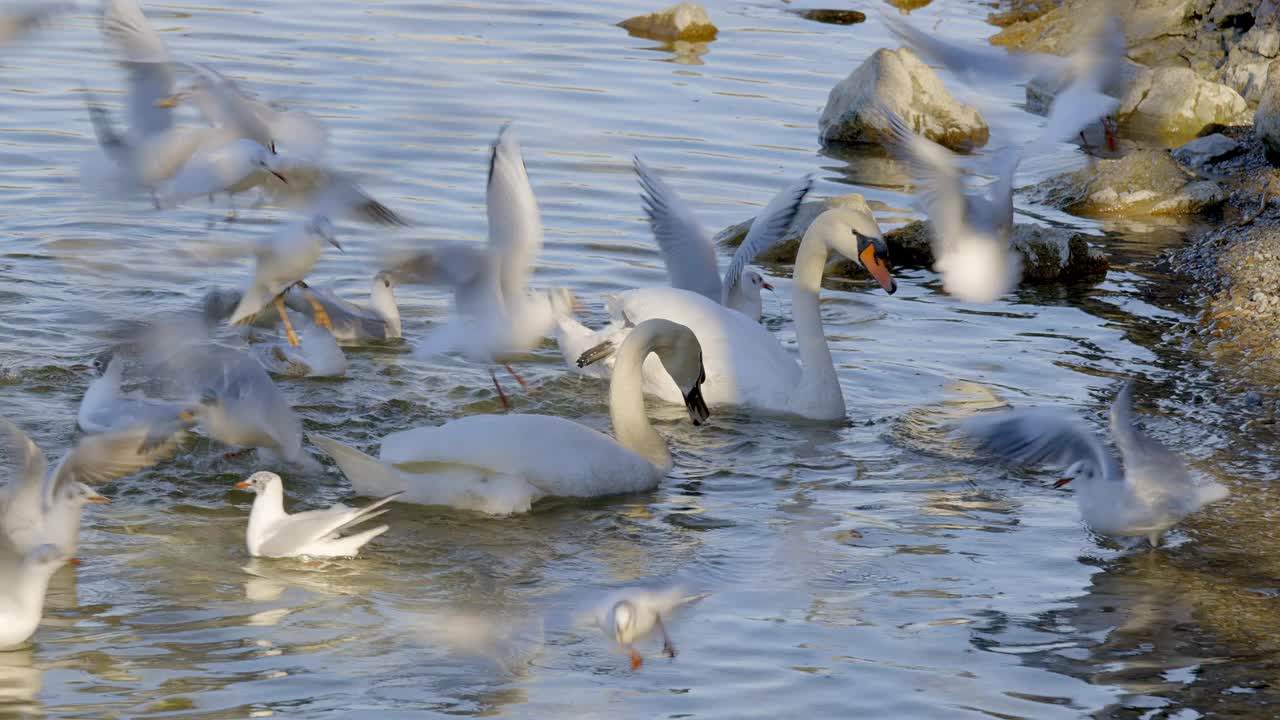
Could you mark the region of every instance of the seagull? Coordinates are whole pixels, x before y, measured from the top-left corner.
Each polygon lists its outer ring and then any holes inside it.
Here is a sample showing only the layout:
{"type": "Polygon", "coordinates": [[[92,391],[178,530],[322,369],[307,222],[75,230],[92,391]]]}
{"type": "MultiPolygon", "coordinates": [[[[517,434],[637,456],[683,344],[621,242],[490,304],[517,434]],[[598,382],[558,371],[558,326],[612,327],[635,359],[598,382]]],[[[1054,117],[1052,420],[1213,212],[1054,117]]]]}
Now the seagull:
{"type": "Polygon", "coordinates": [[[340,297],[331,290],[300,283],[287,292],[284,299],[288,308],[314,319],[316,311],[312,301],[320,305],[329,320],[333,336],[342,344],[356,344],[400,339],[402,331],[400,312],[394,293],[395,279],[390,272],[380,271],[372,279],[368,307],[361,306],[340,297]]]}
{"type": "Polygon", "coordinates": [[[662,652],[669,658],[676,657],[676,651],[664,623],[664,617],[669,620],[682,609],[705,598],[706,594],[688,595],[684,589],[677,587],[658,590],[630,589],[615,593],[604,600],[595,613],[595,623],[607,637],[628,653],[632,670],[640,669],[643,659],[633,645],[657,632],[663,640],[662,652]]]}
{"type": "Polygon", "coordinates": [[[997,177],[984,194],[968,193],[954,154],[947,149],[913,132],[897,114],[881,104],[872,110],[888,129],[885,141],[891,151],[904,158],[917,177],[923,179],[928,188],[924,201],[930,224],[935,269],[942,275],[944,289],[950,294],[968,302],[990,303],[1013,290],[1021,278],[1022,259],[1010,246],[1013,228],[1013,204],[1014,176],[1022,154],[1015,146],[991,154],[992,165],[997,177]]]}
{"type": "Polygon", "coordinates": [[[1004,461],[1021,465],[1040,464],[1067,469],[1067,477],[1054,483],[1056,488],[1078,480],[1079,486],[1077,497],[1084,522],[1098,534],[1119,538],[1146,538],[1153,548],[1159,546],[1163,534],[1189,515],[1209,504],[1227,498],[1229,490],[1215,481],[1196,482],[1181,457],[1134,428],[1131,410],[1132,383],[1126,383],[1110,408],[1110,435],[1120,454],[1119,462],[1098,436],[1070,413],[1042,407],[973,417],[961,424],[960,433],[1004,461]]]}
{"type": "Polygon", "coordinates": [[[98,355],[87,365],[73,365],[70,369],[88,373],[93,377],[80,403],[77,419],[78,428],[87,433],[102,433],[121,429],[141,423],[153,423],[170,422],[185,407],[179,403],[148,398],[137,392],[124,393],[121,388],[125,361],[114,348],[98,355]]]}
{"type": "MultiPolygon", "coordinates": [[[[573,297],[567,290],[557,289],[543,293],[528,293],[525,286],[543,242],[543,231],[538,207],[514,130],[504,125],[491,149],[486,198],[489,238],[485,248],[459,244],[444,244],[432,249],[390,259],[390,276],[397,281],[452,286],[455,296],[455,318],[432,331],[414,353],[420,358],[451,354],[461,355],[473,361],[491,363],[500,360],[501,356],[528,351],[550,332],[557,319],[573,311],[573,297]]],[[[491,378],[505,407],[509,404],[492,370],[491,378]]],[[[502,363],[521,385],[526,384],[506,363],[502,363]]]]}
{"type": "Polygon", "coordinates": [[[46,543],[53,544],[64,557],[71,558],[78,547],[82,508],[88,503],[106,504],[107,500],[90,487],[141,471],[170,456],[176,448],[175,434],[181,429],[175,422],[168,425],[139,424],[124,430],[85,436],[50,470],[43,452],[24,432],[8,419],[0,417],[0,439],[8,449],[18,473],[5,488],[0,504],[0,519],[9,540],[23,553],[46,543]]]}
{"type": "Polygon", "coordinates": [[[770,202],[756,220],[735,253],[722,279],[718,276],[716,253],[713,243],[690,209],[654,171],[635,156],[634,167],[643,190],[642,204],[655,238],[663,254],[672,286],[701,294],[716,302],[739,311],[758,322],[762,315],[761,289],[774,290],[760,275],[745,268],[757,255],[780,242],[792,223],[804,198],[813,185],[811,177],[785,188],[770,202]]]}
{"type": "Polygon", "coordinates": [[[45,597],[51,577],[68,559],[54,544],[45,543],[26,550],[21,549],[10,541],[8,532],[0,532],[0,651],[16,649],[26,642],[35,632],[43,615],[45,597]]]}
{"type": "Polygon", "coordinates": [[[264,172],[287,184],[285,176],[273,168],[274,153],[255,140],[242,138],[207,151],[194,154],[172,178],[155,187],[156,202],[162,208],[172,207],[189,198],[224,193],[232,196],[259,186],[264,172]]]}
{"type": "MultiPolygon", "coordinates": [[[[273,304],[286,330],[289,344],[297,347],[298,340],[285,309],[284,294],[304,279],[321,257],[326,242],[341,250],[333,221],[351,214],[380,219],[385,225],[407,225],[399,216],[369,196],[346,176],[335,176],[322,191],[318,192],[298,219],[268,238],[237,247],[232,244],[220,243],[225,251],[233,253],[251,250],[257,257],[254,277],[227,321],[233,325],[248,323],[269,304],[273,304]]],[[[331,330],[331,322],[319,302],[312,302],[316,325],[331,330]]]]}
{"type": "Polygon", "coordinates": [[[271,472],[259,471],[234,486],[238,489],[255,491],[256,495],[250,514],[246,537],[248,551],[252,556],[277,558],[302,556],[316,558],[355,557],[363,546],[389,529],[387,524],[346,536],[340,533],[386,512],[377,509],[398,497],[399,493],[384,497],[362,508],[354,509],[339,504],[325,509],[289,514],[283,508],[283,482],[279,475],[271,472]]]}
{"type": "Polygon", "coordinates": [[[252,328],[246,328],[245,338],[249,344],[249,351],[270,374],[288,377],[343,377],[349,364],[333,333],[315,324],[309,317],[294,312],[295,317],[291,321],[291,326],[295,328],[300,344],[295,347],[277,336],[265,335],[252,328]]]}
{"type": "Polygon", "coordinates": [[[47,26],[52,18],[75,9],[75,5],[71,3],[40,2],[18,4],[3,8],[0,12],[0,46],[11,45],[33,30],[47,26]]]}
{"type": "Polygon", "coordinates": [[[1063,142],[1079,136],[1088,148],[1083,129],[1102,119],[1108,148],[1115,151],[1115,139],[1108,118],[1119,105],[1119,101],[1106,93],[1124,84],[1127,42],[1122,22],[1114,14],[1105,18],[1100,28],[1072,54],[1066,57],[1037,53],[1012,53],[995,48],[951,43],[921,31],[902,19],[883,12],[880,17],[890,30],[915,51],[927,59],[941,64],[967,82],[983,77],[1012,82],[1023,82],[1033,77],[1043,77],[1057,92],[1050,107],[1041,142],[1063,142]]]}

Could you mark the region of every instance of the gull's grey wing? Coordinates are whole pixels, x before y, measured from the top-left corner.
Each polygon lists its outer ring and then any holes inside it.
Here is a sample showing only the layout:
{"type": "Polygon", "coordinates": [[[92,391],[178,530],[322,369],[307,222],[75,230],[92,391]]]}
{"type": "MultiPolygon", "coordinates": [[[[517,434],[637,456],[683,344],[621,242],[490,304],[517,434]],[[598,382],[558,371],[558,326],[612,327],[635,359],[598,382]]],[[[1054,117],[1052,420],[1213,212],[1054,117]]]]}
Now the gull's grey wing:
{"type": "MultiPolygon", "coordinates": [[[[173,433],[163,438],[152,424],[142,423],[119,431],[85,436],[62,459],[44,485],[44,496],[46,508],[57,493],[72,483],[101,484],[145,469],[171,456],[177,445],[173,433]]],[[[176,421],[170,428],[181,429],[176,421]]]]}
{"type": "Polygon", "coordinates": [[[672,287],[686,290],[703,295],[716,302],[721,302],[722,292],[714,244],[702,227],[691,210],[664,181],[637,156],[633,163],[642,191],[642,206],[655,239],[663,255],[672,287]]]}
{"type": "Polygon", "coordinates": [[[313,195],[304,213],[311,216],[319,215],[335,219],[345,217],[349,215],[365,221],[384,225],[405,227],[409,224],[405,219],[380,202],[371,197],[349,177],[340,173],[329,173],[328,182],[313,195]]]}
{"type": "Polygon", "coordinates": [[[1134,424],[1132,409],[1133,382],[1126,382],[1112,403],[1109,414],[1111,436],[1120,454],[1123,465],[1128,475],[1135,477],[1158,477],[1163,482],[1170,485],[1194,486],[1195,482],[1182,458],[1161,443],[1138,430],[1134,424]]]}
{"type": "Polygon", "coordinates": [[[172,110],[156,106],[156,102],[173,94],[174,74],[170,52],[163,40],[146,19],[137,0],[104,0],[101,21],[102,32],[108,43],[114,47],[129,75],[129,135],[133,144],[172,128],[172,110]]]}
{"type": "Polygon", "coordinates": [[[529,180],[520,144],[508,124],[502,128],[491,149],[489,171],[486,192],[486,206],[489,248],[498,269],[498,280],[504,302],[510,303],[523,298],[528,279],[543,245],[543,231],[538,204],[529,180]]]}
{"type": "Polygon", "coordinates": [[[1112,114],[1120,104],[1119,100],[1103,92],[1098,83],[1099,78],[1093,77],[1068,84],[1055,97],[1050,108],[1048,117],[1039,137],[1034,143],[1042,147],[1054,143],[1072,140],[1085,128],[1112,114]]]}
{"type": "Polygon", "coordinates": [[[969,83],[981,78],[992,78],[1013,83],[1026,80],[1035,75],[1061,77],[1068,73],[1071,61],[1067,58],[1035,53],[1011,53],[1002,49],[983,45],[951,43],[917,29],[909,22],[882,11],[881,20],[903,43],[925,59],[942,65],[969,83]]]}
{"type": "Polygon", "coordinates": [[[404,493],[397,493],[378,500],[362,508],[356,509],[343,506],[338,506],[291,515],[278,523],[273,534],[265,540],[260,549],[260,554],[269,556],[294,554],[311,544],[371,519],[386,512],[378,509],[404,493]]]}
{"type": "Polygon", "coordinates": [[[8,7],[0,11],[0,45],[9,45],[29,32],[46,24],[55,16],[72,10],[75,6],[70,3],[41,2],[21,4],[8,7]]]}
{"type": "MultiPolygon", "coordinates": [[[[966,212],[966,198],[964,182],[952,152],[914,132],[900,116],[882,104],[877,104],[871,112],[878,115],[889,131],[886,143],[894,154],[905,161],[916,178],[926,183],[928,189],[924,194],[926,208],[932,227],[935,248],[946,248],[950,240],[963,232],[966,212]]],[[[935,250],[936,255],[943,254],[935,250]]]]}
{"type": "Polygon", "coordinates": [[[731,295],[740,282],[743,271],[761,253],[780,242],[793,222],[801,204],[812,187],[813,181],[812,176],[807,176],[800,181],[785,188],[772,199],[752,224],[746,236],[734,255],[725,273],[722,283],[722,294],[718,301],[727,306],[731,295]]]}
{"type": "Polygon", "coordinates": [[[3,449],[8,465],[16,470],[18,474],[10,477],[8,481],[10,492],[16,494],[25,494],[37,490],[48,473],[48,462],[42,451],[22,429],[6,418],[0,417],[0,449],[3,449]]]}
{"type": "Polygon", "coordinates": [[[1072,414],[1057,409],[1031,408],[998,413],[984,414],[970,418],[961,423],[959,430],[980,448],[1011,464],[1022,465],[1043,465],[1056,468],[1076,467],[1099,478],[1120,479],[1121,475],[1115,458],[1099,437],[1072,414]]]}
{"type": "MultiPolygon", "coordinates": [[[[306,291],[327,313],[336,335],[350,335],[367,338],[383,338],[386,332],[386,322],[371,309],[359,306],[338,296],[331,290],[314,286],[307,286],[306,291]]],[[[289,309],[302,314],[314,320],[315,309],[304,295],[302,288],[294,287],[285,294],[285,303],[289,309]]],[[[268,313],[264,312],[259,314],[260,319],[268,313]]]]}
{"type": "Polygon", "coordinates": [[[487,310],[489,306],[500,302],[497,283],[489,250],[459,243],[440,243],[427,250],[390,256],[384,265],[397,283],[417,283],[452,287],[455,292],[455,310],[461,315],[473,315],[487,310]]]}

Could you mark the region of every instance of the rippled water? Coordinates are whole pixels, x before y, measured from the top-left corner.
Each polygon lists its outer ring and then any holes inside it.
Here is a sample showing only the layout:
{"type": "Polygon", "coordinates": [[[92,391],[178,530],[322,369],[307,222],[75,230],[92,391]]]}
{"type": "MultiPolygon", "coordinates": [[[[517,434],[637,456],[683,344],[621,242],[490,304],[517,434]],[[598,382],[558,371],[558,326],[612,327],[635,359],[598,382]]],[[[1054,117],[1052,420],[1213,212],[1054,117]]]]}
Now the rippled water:
{"type": "MultiPolygon", "coordinates": [[[[74,717],[177,716],[417,717],[432,713],[553,717],[1144,717],[1195,717],[1225,708],[1267,716],[1276,669],[1274,528],[1267,520],[1266,456],[1250,450],[1275,438],[1216,406],[1212,372],[1179,349],[1191,319],[1174,286],[1151,266],[1160,249],[1181,240],[1177,229],[1124,226],[1106,242],[1116,266],[1098,286],[1026,290],[1007,303],[973,308],[944,297],[932,272],[904,269],[894,298],[861,281],[829,283],[822,309],[850,412],[848,422],[831,428],[722,412],[696,430],[672,407],[653,411],[676,451],[677,469],[655,493],[587,502],[550,502],[531,515],[503,520],[405,505],[388,515],[393,527],[357,560],[324,566],[249,560],[242,541],[250,497],[229,487],[254,468],[245,461],[210,462],[216,450],[197,442],[188,457],[106,487],[114,505],[88,511],[81,568],[56,576],[45,621],[30,650],[0,654],[0,694],[11,711],[74,717]],[[937,429],[991,390],[1013,403],[1060,403],[1099,418],[1120,377],[1142,377],[1148,427],[1237,491],[1237,499],[1204,515],[1160,552],[1121,555],[1082,529],[1071,493],[1052,490],[1042,475],[1009,473],[955,456],[937,441],[937,429]],[[634,671],[596,634],[573,624],[585,602],[612,588],[676,579],[712,592],[673,632],[680,655],[634,671]]],[[[640,212],[629,158],[636,152],[663,172],[713,230],[752,215],[783,183],[814,170],[821,196],[857,190],[881,204],[886,225],[910,215],[902,190],[881,178],[883,163],[822,153],[815,124],[829,88],[883,41],[877,22],[842,28],[802,20],[783,2],[707,2],[722,34],[713,44],[674,49],[627,36],[612,23],[654,8],[639,2],[312,2],[239,2],[235,8],[153,3],[147,12],[180,57],[209,61],[254,89],[305,108],[330,124],[338,163],[362,174],[367,188],[419,223],[403,233],[351,226],[345,255],[328,254],[315,275],[364,286],[383,242],[482,238],[486,148],[503,122],[516,122],[548,232],[536,283],[572,286],[600,321],[600,294],[666,280],[640,212]]],[[[183,308],[212,284],[239,284],[249,269],[194,267],[181,251],[210,232],[204,205],[161,214],[140,203],[107,205],[80,190],[77,168],[94,144],[80,89],[117,102],[123,76],[105,62],[93,17],[80,16],[8,53],[3,66],[0,322],[3,408],[54,454],[70,445],[83,379],[62,368],[100,349],[106,323],[183,308]]],[[[372,449],[386,432],[498,409],[484,367],[418,364],[393,348],[354,352],[348,380],[284,384],[307,426],[372,449]]],[[[604,385],[567,375],[549,344],[519,364],[535,390],[515,396],[519,410],[565,415],[607,428],[604,385]]],[[[960,37],[990,35],[983,2],[945,2],[915,15],[960,37]]],[[[1037,123],[1018,108],[1019,88],[990,88],[988,120],[1025,139],[1037,123]]],[[[402,288],[407,335],[414,338],[448,311],[445,295],[402,288]]],[[[344,479],[287,476],[297,507],[349,499],[344,479]]],[[[780,291],[766,302],[769,327],[790,340],[788,267],[771,267],[780,291]]],[[[212,233],[241,238],[271,232],[282,213],[260,209],[212,233]]],[[[1080,161],[1069,147],[1026,163],[1026,183],[1080,161]]],[[[1033,217],[1093,227],[1041,208],[1019,208],[1033,217]]]]}

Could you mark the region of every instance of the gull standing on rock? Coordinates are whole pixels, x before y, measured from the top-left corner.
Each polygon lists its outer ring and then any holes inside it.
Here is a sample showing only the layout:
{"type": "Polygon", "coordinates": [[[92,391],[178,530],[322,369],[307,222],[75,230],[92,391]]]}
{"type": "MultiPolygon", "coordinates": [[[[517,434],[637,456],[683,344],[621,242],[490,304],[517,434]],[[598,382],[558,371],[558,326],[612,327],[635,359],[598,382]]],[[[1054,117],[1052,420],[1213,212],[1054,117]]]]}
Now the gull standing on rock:
{"type": "Polygon", "coordinates": [[[663,254],[672,286],[698,293],[744,314],[758,322],[762,313],[761,289],[774,289],[762,277],[746,268],[759,254],[780,242],[794,219],[801,203],[812,186],[811,178],[785,188],[761,212],[735,253],[722,280],[717,271],[718,264],[714,244],[691,210],[657,174],[636,157],[634,167],[642,188],[643,207],[654,236],[663,254]]]}
{"type": "Polygon", "coordinates": [[[1126,383],[1110,409],[1110,435],[1120,453],[1119,463],[1099,437],[1070,413],[1052,409],[1024,409],[970,418],[961,425],[960,432],[986,451],[1007,462],[1022,465],[1040,464],[1065,469],[1067,477],[1056,482],[1055,488],[1078,481],[1077,498],[1085,525],[1100,534],[1120,538],[1146,538],[1154,548],[1159,545],[1163,534],[1194,512],[1229,495],[1225,486],[1211,480],[1196,482],[1181,457],[1134,428],[1131,410],[1132,383],[1126,383]]]}
{"type": "Polygon", "coordinates": [[[1022,155],[1017,148],[1006,148],[992,155],[992,164],[997,176],[985,194],[967,193],[955,155],[945,148],[915,133],[891,110],[881,105],[874,112],[888,128],[887,144],[894,153],[905,158],[916,176],[929,185],[923,199],[930,225],[935,269],[941,274],[945,291],[967,302],[990,303],[1013,290],[1021,277],[1021,258],[1010,246],[1013,228],[1013,178],[1022,155]]]}
{"type": "Polygon", "coordinates": [[[279,475],[261,470],[235,485],[236,489],[249,490],[257,493],[250,512],[246,536],[247,548],[251,556],[273,558],[296,557],[326,558],[337,557],[355,557],[364,545],[390,528],[382,525],[347,536],[340,533],[386,512],[378,509],[397,498],[399,493],[382,498],[364,508],[354,509],[340,504],[325,509],[289,514],[283,508],[283,482],[279,475]]]}

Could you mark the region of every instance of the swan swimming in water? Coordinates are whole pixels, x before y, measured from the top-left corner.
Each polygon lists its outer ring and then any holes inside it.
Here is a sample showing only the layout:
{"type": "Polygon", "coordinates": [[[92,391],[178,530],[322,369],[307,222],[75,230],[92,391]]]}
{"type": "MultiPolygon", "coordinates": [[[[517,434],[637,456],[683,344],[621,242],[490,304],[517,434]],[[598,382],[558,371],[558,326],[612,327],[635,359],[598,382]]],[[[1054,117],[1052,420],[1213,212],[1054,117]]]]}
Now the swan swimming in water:
{"type": "Polygon", "coordinates": [[[709,414],[700,392],[704,377],[699,340],[687,327],[658,318],[637,325],[614,355],[615,369],[610,388],[610,412],[615,438],[562,417],[518,414],[468,416],[437,427],[425,427],[394,433],[384,438],[377,460],[335,440],[311,434],[312,442],[332,456],[359,494],[379,497],[402,491],[401,502],[448,506],[494,514],[527,512],[537,500],[547,497],[587,497],[652,490],[673,466],[666,441],[655,431],[646,415],[640,377],[642,362],[653,353],[681,391],[692,423],[701,424],[709,414]]]}
{"type": "MultiPolygon", "coordinates": [[[[560,320],[557,338],[565,360],[574,365],[583,353],[596,348],[606,356],[609,348],[620,347],[634,327],[652,318],[665,318],[688,326],[699,337],[707,373],[703,394],[709,406],[738,406],[820,420],[844,418],[845,404],[819,314],[819,288],[829,253],[834,251],[856,261],[868,270],[886,292],[896,292],[896,284],[888,271],[888,249],[868,207],[831,208],[815,219],[804,235],[795,262],[792,305],[799,347],[799,363],[774,335],[755,321],[700,294],[675,288],[648,288],[621,293],[610,300],[611,326],[595,332],[570,317],[560,320]]],[[[683,402],[682,391],[651,360],[644,363],[644,391],[670,403],[683,402]]],[[[601,374],[609,373],[608,359],[599,364],[601,374]]]]}

